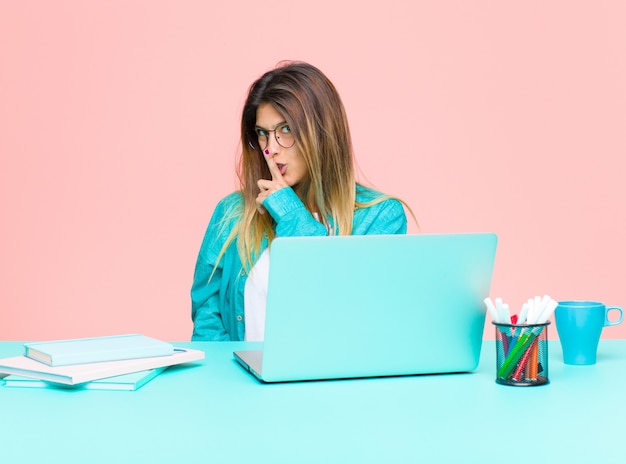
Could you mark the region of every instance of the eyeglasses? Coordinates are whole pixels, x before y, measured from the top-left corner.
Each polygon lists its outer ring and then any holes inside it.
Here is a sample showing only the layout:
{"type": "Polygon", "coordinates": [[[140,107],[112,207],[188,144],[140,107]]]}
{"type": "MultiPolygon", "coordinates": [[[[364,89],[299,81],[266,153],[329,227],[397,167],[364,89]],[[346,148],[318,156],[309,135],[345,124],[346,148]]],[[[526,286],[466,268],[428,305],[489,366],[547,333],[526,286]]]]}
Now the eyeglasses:
{"type": "Polygon", "coordinates": [[[285,123],[278,126],[273,130],[269,130],[256,127],[255,132],[257,136],[259,146],[262,152],[268,146],[270,133],[273,132],[275,139],[280,146],[284,148],[291,148],[295,143],[295,138],[288,124],[285,123]]]}

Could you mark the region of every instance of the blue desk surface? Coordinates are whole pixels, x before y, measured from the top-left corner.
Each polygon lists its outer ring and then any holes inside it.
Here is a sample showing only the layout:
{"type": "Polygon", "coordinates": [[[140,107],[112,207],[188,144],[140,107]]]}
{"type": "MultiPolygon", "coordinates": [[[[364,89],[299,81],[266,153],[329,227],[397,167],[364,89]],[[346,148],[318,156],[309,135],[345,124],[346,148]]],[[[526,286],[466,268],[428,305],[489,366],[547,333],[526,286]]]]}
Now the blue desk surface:
{"type": "MultiPolygon", "coordinates": [[[[564,366],[558,341],[549,341],[549,385],[538,387],[508,387],[495,384],[495,342],[484,341],[479,368],[473,373],[461,374],[275,384],[259,384],[232,359],[233,350],[258,346],[244,343],[176,343],[206,351],[206,360],[189,366],[171,368],[136,392],[108,391],[72,391],[0,387],[0,458],[1,462],[128,463],[244,463],[409,463],[413,462],[584,463],[624,462],[624,440],[626,433],[626,406],[623,398],[626,382],[626,340],[601,340],[596,366],[564,366]]],[[[0,342],[0,358],[22,354],[21,343],[0,342]]]]}

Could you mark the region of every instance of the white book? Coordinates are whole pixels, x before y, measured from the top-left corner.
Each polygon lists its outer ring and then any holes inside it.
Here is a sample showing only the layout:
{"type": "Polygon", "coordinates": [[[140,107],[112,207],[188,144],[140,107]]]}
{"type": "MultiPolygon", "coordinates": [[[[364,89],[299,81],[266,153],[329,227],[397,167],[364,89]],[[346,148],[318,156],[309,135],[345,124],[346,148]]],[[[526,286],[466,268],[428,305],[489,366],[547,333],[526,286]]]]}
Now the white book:
{"type": "Polygon", "coordinates": [[[168,367],[159,367],[161,368],[152,369],[96,380],[86,382],[74,385],[70,385],[44,380],[11,374],[4,378],[4,387],[32,388],[86,390],[106,390],[133,391],[137,390],[163,372],[168,367]]]}
{"type": "Polygon", "coordinates": [[[20,375],[26,377],[73,385],[95,380],[146,370],[175,365],[204,359],[205,355],[203,351],[190,349],[174,348],[174,354],[167,356],[152,357],[103,362],[58,366],[49,366],[38,361],[22,356],[0,359],[0,373],[20,375]]]}
{"type": "Polygon", "coordinates": [[[52,366],[112,361],[145,357],[165,356],[173,354],[175,348],[169,343],[139,334],[128,334],[124,335],[74,339],[26,343],[24,345],[25,350],[23,355],[52,366]]]}

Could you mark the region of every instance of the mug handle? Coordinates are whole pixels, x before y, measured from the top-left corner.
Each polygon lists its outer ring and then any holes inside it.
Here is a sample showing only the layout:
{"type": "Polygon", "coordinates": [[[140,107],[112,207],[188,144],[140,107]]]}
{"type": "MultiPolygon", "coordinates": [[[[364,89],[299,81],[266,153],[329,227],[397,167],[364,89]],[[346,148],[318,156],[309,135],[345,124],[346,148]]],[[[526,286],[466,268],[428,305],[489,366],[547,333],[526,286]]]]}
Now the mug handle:
{"type": "Polygon", "coordinates": [[[621,323],[623,319],[623,310],[621,307],[615,306],[607,306],[605,320],[605,326],[610,326],[617,325],[621,323]],[[614,321],[610,321],[608,316],[611,310],[615,310],[620,312],[618,313],[620,314],[618,319],[614,321]]]}

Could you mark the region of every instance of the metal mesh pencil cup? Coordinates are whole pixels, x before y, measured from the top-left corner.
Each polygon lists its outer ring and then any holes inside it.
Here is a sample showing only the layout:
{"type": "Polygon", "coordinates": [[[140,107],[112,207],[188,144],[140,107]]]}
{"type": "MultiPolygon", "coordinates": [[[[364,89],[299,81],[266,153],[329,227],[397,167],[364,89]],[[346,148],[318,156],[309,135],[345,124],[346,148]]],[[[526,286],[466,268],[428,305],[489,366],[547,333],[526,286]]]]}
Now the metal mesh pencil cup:
{"type": "Polygon", "coordinates": [[[496,344],[496,382],[503,385],[516,386],[536,386],[549,384],[548,369],[548,348],[547,335],[549,322],[538,324],[529,324],[519,325],[498,323],[492,322],[495,326],[496,344]]]}

